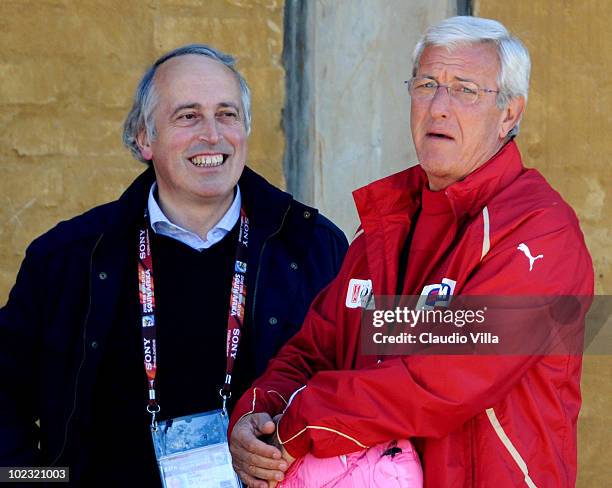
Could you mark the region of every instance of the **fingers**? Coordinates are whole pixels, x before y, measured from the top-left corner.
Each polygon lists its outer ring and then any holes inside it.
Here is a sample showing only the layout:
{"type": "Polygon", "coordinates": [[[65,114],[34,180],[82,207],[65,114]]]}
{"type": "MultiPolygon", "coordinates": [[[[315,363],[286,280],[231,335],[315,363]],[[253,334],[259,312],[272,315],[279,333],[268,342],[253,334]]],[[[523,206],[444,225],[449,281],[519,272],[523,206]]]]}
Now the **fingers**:
{"type": "Polygon", "coordinates": [[[247,415],[241,420],[243,420],[257,426],[263,425],[268,422],[272,422],[272,418],[269,414],[264,412],[256,413],[247,415]]]}
{"type": "Polygon", "coordinates": [[[287,462],[281,458],[282,459],[273,459],[268,456],[263,456],[254,453],[252,449],[246,448],[244,446],[232,444],[230,447],[230,451],[232,455],[233,463],[238,469],[242,469],[250,473],[251,473],[251,467],[260,468],[266,470],[278,471],[283,472],[287,469],[287,462]]]}
{"type": "Polygon", "coordinates": [[[251,486],[267,488],[267,481],[279,481],[283,479],[285,471],[288,467],[287,461],[283,460],[280,450],[263,442],[258,437],[274,434],[275,426],[268,414],[252,414],[243,418],[235,425],[231,435],[230,448],[234,468],[241,478],[251,486]]]}
{"type": "Polygon", "coordinates": [[[284,473],[288,467],[288,463],[282,459],[273,459],[269,457],[259,455],[254,453],[253,442],[247,449],[242,446],[236,446],[232,445],[230,448],[232,454],[233,464],[236,471],[240,471],[252,478],[269,481],[281,481],[284,477],[284,473]]]}
{"type": "Polygon", "coordinates": [[[272,481],[276,482],[280,481],[284,478],[284,474],[282,471],[265,469],[255,466],[250,466],[246,469],[241,470],[249,476],[258,480],[268,481],[272,481]]]}
{"type": "Polygon", "coordinates": [[[269,435],[273,433],[276,429],[276,425],[274,421],[266,414],[267,419],[263,418],[257,418],[254,416],[260,414],[254,414],[252,419],[249,419],[256,431],[263,435],[269,435]]]}
{"type": "Polygon", "coordinates": [[[243,429],[237,426],[234,430],[231,437],[230,450],[233,456],[242,461],[267,468],[276,469],[280,462],[282,457],[281,452],[278,448],[270,445],[256,437],[253,431],[247,428],[243,429]]]}
{"type": "Polygon", "coordinates": [[[250,488],[268,488],[269,482],[261,480],[258,480],[241,471],[236,470],[237,473],[240,477],[243,482],[250,488]]]}

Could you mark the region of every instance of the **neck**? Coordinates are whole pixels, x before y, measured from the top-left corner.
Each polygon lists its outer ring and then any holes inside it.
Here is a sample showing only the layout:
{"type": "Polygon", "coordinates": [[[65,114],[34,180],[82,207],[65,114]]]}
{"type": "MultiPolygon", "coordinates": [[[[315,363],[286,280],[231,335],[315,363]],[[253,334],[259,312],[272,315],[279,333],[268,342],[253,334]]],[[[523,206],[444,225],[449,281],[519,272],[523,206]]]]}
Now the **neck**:
{"type": "Polygon", "coordinates": [[[221,219],[231,206],[234,198],[234,190],[222,197],[213,201],[176,201],[164,194],[158,186],[158,202],[163,213],[172,223],[192,232],[205,240],[208,233],[221,219]]]}
{"type": "Polygon", "coordinates": [[[492,151],[489,156],[483,157],[481,161],[476,164],[465,174],[458,178],[449,176],[437,177],[434,175],[428,175],[428,183],[430,191],[439,191],[444,189],[456,182],[462,180],[468,176],[496,156],[500,151],[513,137],[506,137],[506,138],[499,140],[496,146],[492,151]]]}

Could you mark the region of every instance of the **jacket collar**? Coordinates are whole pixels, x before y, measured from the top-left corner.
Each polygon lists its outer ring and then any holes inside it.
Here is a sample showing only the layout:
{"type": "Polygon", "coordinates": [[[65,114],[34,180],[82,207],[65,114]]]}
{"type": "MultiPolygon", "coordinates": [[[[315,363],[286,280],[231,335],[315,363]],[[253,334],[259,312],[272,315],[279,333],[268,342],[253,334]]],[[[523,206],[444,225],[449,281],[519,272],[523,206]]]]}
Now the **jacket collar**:
{"type": "Polygon", "coordinates": [[[515,142],[511,140],[506,144],[486,163],[470,174],[466,178],[447,187],[446,194],[450,201],[457,219],[461,220],[465,215],[472,217],[482,211],[492,197],[498,194],[518,177],[524,170],[519,150],[515,142]]]}
{"type": "Polygon", "coordinates": [[[147,203],[149,192],[152,185],[155,180],[155,173],[151,164],[147,169],[136,178],[124,192],[117,201],[118,207],[118,212],[114,219],[110,224],[119,232],[130,228],[136,222],[142,219],[147,203]]]}
{"type": "MultiPolygon", "coordinates": [[[[353,192],[354,198],[362,225],[367,232],[368,227],[380,224],[380,219],[401,219],[400,214],[413,215],[420,205],[423,188],[427,183],[426,173],[418,165],[377,181],[353,192]]],[[[506,144],[487,162],[464,179],[451,185],[444,190],[450,201],[457,219],[467,215],[472,216],[480,212],[490,199],[506,187],[520,175],[523,170],[522,160],[515,142],[511,141],[506,144]]]]}
{"type": "MultiPolygon", "coordinates": [[[[245,167],[239,181],[244,206],[257,233],[266,236],[272,234],[279,228],[288,209],[293,199],[290,195],[278,189],[269,183],[262,177],[249,168],[245,167]]],[[[128,187],[118,200],[118,212],[108,224],[118,230],[127,228],[143,216],[150,188],[155,180],[155,175],[152,165],[138,176],[134,182],[128,187]]]]}
{"type": "Polygon", "coordinates": [[[244,207],[251,222],[254,232],[263,237],[267,237],[279,229],[292,202],[293,198],[287,193],[280,190],[269,183],[262,177],[246,166],[239,181],[241,189],[244,207]]]}
{"type": "MultiPolygon", "coordinates": [[[[372,276],[375,295],[394,294],[397,277],[397,264],[401,249],[406,241],[412,219],[420,207],[422,191],[427,182],[426,174],[420,166],[415,166],[394,175],[384,178],[353,192],[362,227],[365,232],[367,257],[372,276]]],[[[451,185],[444,190],[454,212],[457,226],[465,219],[474,216],[479,213],[492,197],[502,191],[522,173],[523,169],[519,151],[514,141],[510,141],[486,163],[462,180],[451,185]]]]}

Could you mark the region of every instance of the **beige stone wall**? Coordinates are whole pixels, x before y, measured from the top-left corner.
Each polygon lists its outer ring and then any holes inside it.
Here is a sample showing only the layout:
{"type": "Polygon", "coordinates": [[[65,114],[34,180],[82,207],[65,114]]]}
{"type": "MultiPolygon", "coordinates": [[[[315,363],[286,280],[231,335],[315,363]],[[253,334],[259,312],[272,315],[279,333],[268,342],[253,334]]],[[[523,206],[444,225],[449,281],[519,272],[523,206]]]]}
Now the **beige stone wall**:
{"type": "Polygon", "coordinates": [[[548,0],[519,0],[512,2],[497,0],[478,0],[476,15],[498,19],[522,39],[530,50],[533,65],[529,101],[518,142],[526,164],[539,169],[577,212],[596,270],[596,289],[598,294],[612,294],[612,257],[609,252],[612,239],[612,213],[608,210],[612,203],[612,172],[609,167],[612,150],[612,92],[609,88],[609,81],[612,76],[612,61],[609,4],[608,0],[596,0],[555,2],[548,0]]]}
{"type": "Polygon", "coordinates": [[[28,243],[60,220],[76,215],[93,206],[116,198],[145,166],[133,160],[121,143],[121,129],[137,82],[148,65],[166,51],[190,42],[208,43],[237,57],[239,68],[250,83],[253,101],[253,126],[249,146],[249,164],[277,185],[284,186],[282,163],[284,144],[280,118],[284,100],[284,72],[281,61],[283,38],[283,0],[145,0],[131,1],[109,0],[1,0],[0,5],[0,307],[5,302],[28,243]]]}
{"type": "Polygon", "coordinates": [[[350,237],[354,235],[359,222],[351,191],[417,163],[410,130],[410,98],[404,81],[411,77],[411,55],[418,38],[427,26],[455,14],[456,0],[352,0],[344,1],[310,0],[313,40],[311,62],[313,107],[308,125],[315,142],[312,146],[312,153],[306,160],[311,163],[314,175],[313,202],[350,237]]]}
{"type": "MultiPolygon", "coordinates": [[[[513,2],[498,0],[478,0],[475,15],[494,18],[502,22],[525,42],[530,51],[533,62],[530,96],[520,135],[517,139],[527,165],[538,169],[576,210],[593,259],[596,273],[596,293],[612,295],[612,260],[610,254],[612,239],[612,172],[609,168],[612,151],[612,94],[609,87],[612,76],[612,66],[609,0],[563,1],[541,0],[517,0],[513,2]]],[[[583,404],[579,426],[579,487],[609,486],[610,454],[612,444],[612,357],[585,356],[582,376],[583,404]]]]}

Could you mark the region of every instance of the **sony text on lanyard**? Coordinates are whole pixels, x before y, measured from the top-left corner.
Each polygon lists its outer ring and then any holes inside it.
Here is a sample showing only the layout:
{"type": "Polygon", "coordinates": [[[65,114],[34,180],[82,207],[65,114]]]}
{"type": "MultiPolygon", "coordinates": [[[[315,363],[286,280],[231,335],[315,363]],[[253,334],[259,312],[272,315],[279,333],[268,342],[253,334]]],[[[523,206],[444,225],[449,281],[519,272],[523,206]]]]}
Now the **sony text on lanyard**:
{"type": "MultiPolygon", "coordinates": [[[[153,266],[151,243],[149,235],[148,213],[145,209],[144,221],[139,230],[138,255],[138,274],[141,324],[145,372],[147,377],[148,391],[148,399],[147,410],[152,416],[152,425],[155,425],[156,415],[160,410],[156,394],[157,352],[153,266]]],[[[249,221],[245,211],[241,207],[240,218],[240,226],[230,296],[227,329],[226,358],[226,371],[224,385],[219,391],[223,401],[223,412],[227,415],[226,402],[231,396],[231,383],[234,366],[241,337],[241,331],[245,314],[247,259],[247,254],[249,234],[249,221]]]]}

